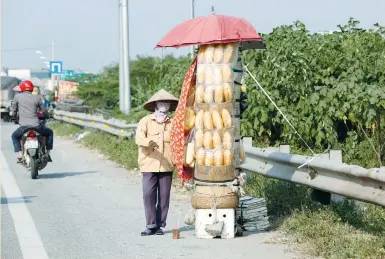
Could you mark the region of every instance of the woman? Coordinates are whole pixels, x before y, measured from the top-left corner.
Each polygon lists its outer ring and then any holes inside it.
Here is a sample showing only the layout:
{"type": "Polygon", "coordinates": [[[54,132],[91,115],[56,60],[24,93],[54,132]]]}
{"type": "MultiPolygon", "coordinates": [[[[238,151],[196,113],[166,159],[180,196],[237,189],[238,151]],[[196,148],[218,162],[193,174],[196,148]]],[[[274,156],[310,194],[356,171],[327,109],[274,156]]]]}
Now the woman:
{"type": "Polygon", "coordinates": [[[136,133],[136,142],[139,150],[138,161],[141,173],[143,174],[142,183],[144,204],[146,220],[146,228],[141,234],[142,236],[155,235],[164,235],[163,229],[166,225],[166,221],[169,207],[170,193],[174,166],[172,162],[172,157],[170,144],[171,124],[171,120],[169,117],[169,112],[175,110],[179,100],[173,95],[162,89],[149,99],[144,105],[144,109],[153,112],[153,113],[143,118],[139,123],[136,133]]]}

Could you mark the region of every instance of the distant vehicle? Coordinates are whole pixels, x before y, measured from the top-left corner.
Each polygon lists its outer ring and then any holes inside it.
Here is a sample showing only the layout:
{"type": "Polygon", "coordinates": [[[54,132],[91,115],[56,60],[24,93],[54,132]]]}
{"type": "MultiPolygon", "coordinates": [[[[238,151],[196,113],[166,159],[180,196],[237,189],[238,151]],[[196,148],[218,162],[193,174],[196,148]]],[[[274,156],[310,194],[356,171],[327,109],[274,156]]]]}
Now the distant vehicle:
{"type": "MultiPolygon", "coordinates": [[[[15,77],[5,76],[1,76],[1,90],[0,101],[1,115],[1,119],[6,122],[10,122],[12,116],[11,112],[11,108],[14,97],[17,93],[14,89],[15,88],[22,82],[21,80],[15,77]]],[[[42,96],[41,95],[41,91],[39,86],[34,87],[34,92],[33,94],[42,96]]]]}
{"type": "Polygon", "coordinates": [[[1,117],[4,121],[9,122],[11,119],[10,113],[10,109],[12,104],[12,101],[15,95],[15,90],[14,92],[13,88],[19,85],[21,81],[21,80],[15,77],[5,76],[1,76],[1,89],[0,87],[1,92],[0,99],[1,117]]]}
{"type": "Polygon", "coordinates": [[[29,69],[8,69],[7,72],[8,76],[13,77],[15,77],[19,79],[20,80],[27,80],[31,79],[31,70],[29,69]]]}

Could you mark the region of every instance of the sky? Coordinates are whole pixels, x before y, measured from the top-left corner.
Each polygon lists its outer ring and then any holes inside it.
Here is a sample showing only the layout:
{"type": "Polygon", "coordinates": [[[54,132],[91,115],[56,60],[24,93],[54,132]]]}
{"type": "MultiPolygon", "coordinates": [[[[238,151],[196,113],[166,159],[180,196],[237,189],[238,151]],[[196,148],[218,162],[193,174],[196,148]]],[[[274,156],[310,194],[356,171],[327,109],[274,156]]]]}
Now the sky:
{"type": "MultiPolygon", "coordinates": [[[[89,72],[100,72],[106,66],[119,61],[119,0],[0,0],[4,3],[1,16],[2,34],[2,66],[12,68],[23,68],[40,69],[45,66],[36,51],[41,51],[46,58],[51,59],[51,42],[55,39],[55,59],[63,62],[63,69],[79,69],[89,72]]],[[[195,0],[195,16],[204,16],[210,14],[213,5],[216,13],[245,18],[253,25],[258,32],[268,33],[277,26],[291,24],[297,20],[304,22],[308,29],[313,32],[335,30],[338,24],[346,24],[351,16],[360,21],[363,28],[372,28],[372,24],[379,23],[385,26],[385,0],[325,0],[321,1],[307,0],[270,0],[266,1],[250,0],[195,0]]],[[[138,55],[149,56],[159,56],[172,53],[176,56],[187,54],[190,49],[186,48],[178,49],[154,50],[154,47],[163,36],[176,25],[190,18],[191,0],[129,0],[129,50],[131,59],[135,59],[138,55]]]]}

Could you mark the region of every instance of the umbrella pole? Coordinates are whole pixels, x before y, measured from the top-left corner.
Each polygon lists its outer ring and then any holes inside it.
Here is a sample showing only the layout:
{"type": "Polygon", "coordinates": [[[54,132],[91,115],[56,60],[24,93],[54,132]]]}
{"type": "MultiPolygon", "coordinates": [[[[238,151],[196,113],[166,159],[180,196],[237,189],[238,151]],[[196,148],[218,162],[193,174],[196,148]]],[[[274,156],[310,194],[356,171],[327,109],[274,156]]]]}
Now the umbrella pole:
{"type": "MultiPolygon", "coordinates": [[[[195,0],[191,0],[191,19],[195,18],[195,0]]],[[[194,46],[195,45],[191,46],[191,58],[194,59],[194,46]]]]}

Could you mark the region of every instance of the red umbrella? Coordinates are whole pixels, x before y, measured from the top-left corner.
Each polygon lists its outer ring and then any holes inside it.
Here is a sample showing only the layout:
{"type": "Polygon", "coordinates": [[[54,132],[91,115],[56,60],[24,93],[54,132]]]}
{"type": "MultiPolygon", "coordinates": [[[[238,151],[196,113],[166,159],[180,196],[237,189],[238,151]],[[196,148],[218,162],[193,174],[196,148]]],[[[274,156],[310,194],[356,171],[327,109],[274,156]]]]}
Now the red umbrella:
{"type": "Polygon", "coordinates": [[[198,17],[184,22],[180,24],[173,29],[157,44],[156,48],[169,47],[174,47],[178,48],[183,46],[207,44],[224,43],[248,41],[261,41],[262,39],[251,24],[244,19],[230,16],[212,14],[205,17],[198,17]]]}

